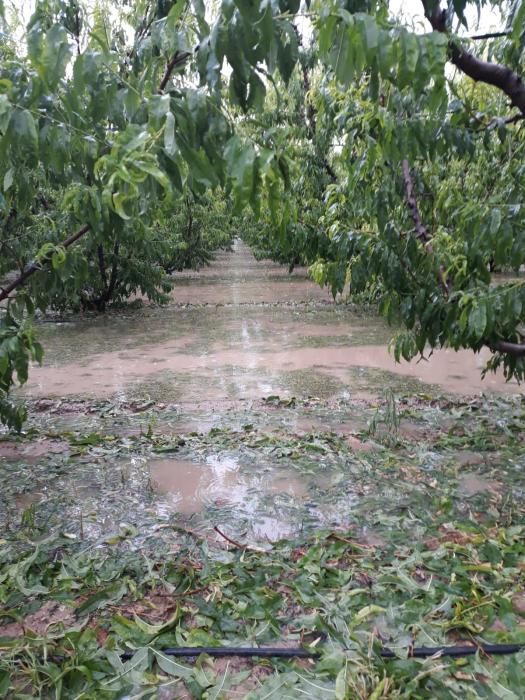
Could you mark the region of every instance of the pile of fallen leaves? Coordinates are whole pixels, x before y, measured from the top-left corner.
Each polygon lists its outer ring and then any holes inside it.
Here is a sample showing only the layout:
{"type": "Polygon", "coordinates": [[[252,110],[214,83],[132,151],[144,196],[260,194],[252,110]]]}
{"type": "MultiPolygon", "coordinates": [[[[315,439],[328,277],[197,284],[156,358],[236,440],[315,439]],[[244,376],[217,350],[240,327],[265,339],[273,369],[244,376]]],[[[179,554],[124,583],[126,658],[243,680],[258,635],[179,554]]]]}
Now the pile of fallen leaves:
{"type": "Polygon", "coordinates": [[[180,546],[152,555],[105,544],[83,546],[61,536],[37,542],[11,541],[1,545],[0,607],[0,694],[4,697],[116,698],[120,697],[227,698],[521,698],[525,696],[524,653],[492,658],[481,653],[471,658],[409,658],[410,647],[460,643],[501,642],[525,643],[525,527],[493,528],[444,521],[432,530],[411,538],[411,519],[408,515],[389,544],[363,545],[351,533],[329,532],[299,541],[277,543],[268,551],[211,547],[206,538],[182,534],[180,546]],[[312,647],[320,652],[318,660],[272,660],[213,659],[204,655],[182,661],[165,655],[162,650],[174,646],[280,646],[312,647]],[[378,653],[383,645],[397,652],[399,659],[382,659],[378,653]],[[161,686],[167,694],[157,695],[161,686]]]}
{"type": "MultiPolygon", "coordinates": [[[[525,696],[524,651],[506,656],[412,658],[409,651],[416,646],[497,643],[525,644],[524,407],[521,401],[428,402],[412,399],[349,407],[297,401],[292,405],[273,400],[264,409],[231,415],[224,428],[181,436],[149,430],[125,434],[108,430],[105,407],[97,422],[50,433],[37,426],[31,436],[2,443],[8,458],[1,466],[5,512],[0,515],[4,527],[0,544],[0,698],[199,698],[204,700],[305,698],[326,699],[436,698],[521,700],[525,696]],[[246,470],[265,463],[289,465],[300,475],[338,473],[338,479],[309,493],[321,511],[335,501],[343,516],[346,489],[357,495],[347,521],[332,529],[311,518],[293,539],[255,544],[243,522],[223,520],[193,523],[173,517],[160,521],[150,507],[154,500],[140,464],[127,475],[116,467],[136,457],[172,453],[187,455],[237,454],[246,459],[246,470]],[[316,659],[215,659],[202,654],[180,660],[164,653],[165,648],[183,646],[300,646],[320,653],[316,659]],[[298,433],[291,419],[299,415],[342,426],[353,418],[349,411],[359,412],[362,428],[348,435],[341,430],[298,433]],[[98,498],[102,515],[114,510],[117,528],[113,535],[95,529],[87,516],[98,498]],[[44,496],[18,515],[35,483],[44,496]],[[265,422],[270,411],[283,428],[271,431],[265,422]],[[382,658],[379,651],[385,647],[397,653],[396,659],[382,658]],[[95,496],[85,489],[87,477],[93,478],[95,496]],[[66,494],[70,482],[79,493],[66,494]]],[[[213,508],[209,513],[226,517],[227,509],[213,508]]],[[[308,502],[296,511],[307,518],[308,502]]]]}

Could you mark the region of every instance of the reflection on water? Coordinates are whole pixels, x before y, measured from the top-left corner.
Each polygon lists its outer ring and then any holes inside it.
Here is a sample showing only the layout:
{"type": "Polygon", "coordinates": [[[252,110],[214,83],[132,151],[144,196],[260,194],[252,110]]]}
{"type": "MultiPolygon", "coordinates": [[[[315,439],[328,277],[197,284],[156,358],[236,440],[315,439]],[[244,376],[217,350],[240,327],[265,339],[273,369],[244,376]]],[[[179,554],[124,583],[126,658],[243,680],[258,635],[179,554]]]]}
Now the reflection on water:
{"type": "Polygon", "coordinates": [[[292,497],[297,503],[306,497],[307,490],[305,482],[294,472],[282,470],[274,471],[269,469],[245,471],[241,470],[238,462],[231,457],[225,456],[209,455],[204,463],[175,459],[153,459],[149,464],[152,485],[155,491],[161,495],[160,509],[163,514],[176,513],[188,514],[198,513],[211,506],[240,509],[243,516],[251,521],[251,529],[255,535],[275,539],[292,533],[293,524],[274,517],[261,516],[261,500],[268,496],[278,497],[283,496],[292,497]]]}

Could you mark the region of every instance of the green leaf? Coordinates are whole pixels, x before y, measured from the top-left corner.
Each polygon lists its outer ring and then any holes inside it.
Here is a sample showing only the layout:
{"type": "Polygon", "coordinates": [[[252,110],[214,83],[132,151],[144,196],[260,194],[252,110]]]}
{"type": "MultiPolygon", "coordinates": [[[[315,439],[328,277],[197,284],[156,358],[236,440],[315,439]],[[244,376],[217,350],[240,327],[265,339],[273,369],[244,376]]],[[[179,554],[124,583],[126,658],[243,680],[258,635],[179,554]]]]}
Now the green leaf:
{"type": "Polygon", "coordinates": [[[31,143],[36,144],[38,137],[34,119],[30,112],[25,109],[16,109],[12,112],[11,119],[14,131],[21,139],[26,139],[31,143]]]}
{"type": "Polygon", "coordinates": [[[419,56],[419,49],[417,36],[411,32],[405,31],[399,36],[400,48],[400,58],[398,74],[398,80],[401,87],[409,84],[414,78],[419,56]]]}
{"type": "Polygon", "coordinates": [[[11,166],[6,172],[4,176],[3,184],[3,188],[4,192],[8,191],[12,185],[13,184],[14,176],[14,170],[11,166]]]}
{"type": "Polygon", "coordinates": [[[176,612],[165,622],[155,625],[150,624],[144,621],[136,615],[134,616],[134,620],[140,630],[149,635],[156,636],[172,628],[180,618],[181,614],[179,608],[177,608],[176,612]]]}
{"type": "Polygon", "coordinates": [[[296,32],[289,22],[283,22],[279,24],[281,31],[276,34],[277,56],[277,64],[282,77],[285,83],[288,83],[298,59],[298,45],[296,32]]]}
{"type": "Polygon", "coordinates": [[[372,615],[374,615],[385,612],[385,608],[375,604],[371,604],[362,608],[353,618],[353,622],[359,623],[366,619],[372,615]]]}
{"type": "Polygon", "coordinates": [[[188,680],[192,677],[193,669],[178,662],[173,657],[169,657],[157,650],[152,649],[157,663],[164,672],[170,675],[184,680],[188,680]]]}
{"type": "Polygon", "coordinates": [[[181,0],[177,0],[171,8],[166,18],[166,22],[167,26],[171,28],[175,28],[181,16],[183,11],[186,7],[186,3],[181,0]]]}
{"type": "Polygon", "coordinates": [[[359,14],[355,16],[359,21],[357,23],[363,38],[363,42],[367,52],[369,61],[372,61],[375,57],[376,51],[379,45],[380,33],[375,19],[369,15],[365,14],[359,14]]]}
{"type": "Polygon", "coordinates": [[[87,615],[100,608],[117,602],[127,593],[127,586],[125,582],[115,581],[114,583],[98,591],[82,603],[77,609],[77,615],[80,616],[87,615]]]}
{"type": "Polygon", "coordinates": [[[254,184],[254,167],[256,154],[252,143],[242,143],[236,135],[228,142],[225,153],[229,176],[234,181],[234,189],[238,204],[246,203],[252,199],[254,184]]]}
{"type": "Polygon", "coordinates": [[[175,120],[174,116],[170,111],[166,116],[166,121],[164,131],[164,146],[166,150],[169,155],[173,155],[175,151],[175,120]]]}
{"type": "Polygon", "coordinates": [[[525,31],[525,3],[520,2],[516,13],[513,20],[511,35],[512,40],[515,45],[519,48],[521,41],[522,37],[525,31]]]}
{"type": "Polygon", "coordinates": [[[40,70],[42,76],[48,85],[54,86],[63,76],[72,54],[72,47],[70,46],[67,33],[64,27],[57,25],[53,25],[46,34],[43,52],[41,58],[41,64],[37,66],[40,70]]]}
{"type": "Polygon", "coordinates": [[[501,212],[497,207],[491,211],[490,228],[490,233],[493,234],[497,233],[501,225],[501,212]]]}
{"type": "Polygon", "coordinates": [[[161,118],[167,115],[170,111],[170,94],[164,94],[162,95],[154,95],[149,98],[148,103],[148,110],[150,115],[156,118],[161,118]]]}
{"type": "Polygon", "coordinates": [[[131,220],[131,215],[126,212],[124,206],[128,201],[132,201],[134,198],[121,192],[116,192],[111,195],[108,199],[111,203],[113,209],[118,216],[122,219],[126,221],[131,220]]]}
{"type": "Polygon", "coordinates": [[[476,340],[480,340],[482,338],[487,326],[487,315],[485,301],[474,302],[475,304],[470,312],[468,324],[469,330],[476,340]]]}
{"type": "Polygon", "coordinates": [[[132,658],[124,663],[122,669],[122,676],[133,671],[139,671],[144,672],[150,667],[150,649],[147,647],[140,647],[135,653],[132,658]]]}
{"type": "Polygon", "coordinates": [[[51,259],[53,269],[57,269],[65,263],[66,257],[66,250],[61,246],[59,246],[53,251],[51,259]]]}
{"type": "Polygon", "coordinates": [[[453,5],[454,9],[458,16],[462,24],[468,29],[468,24],[464,12],[467,5],[468,0],[453,0],[453,5]]]}
{"type": "MultiPolygon", "coordinates": [[[[0,697],[7,697],[7,694],[11,686],[10,673],[2,670],[0,673],[0,697]]],[[[0,10],[2,9],[0,5],[0,10]]]]}
{"type": "Polygon", "coordinates": [[[345,665],[339,672],[336,678],[335,685],[335,700],[345,700],[346,696],[347,686],[347,681],[346,676],[347,670],[345,665]]]}

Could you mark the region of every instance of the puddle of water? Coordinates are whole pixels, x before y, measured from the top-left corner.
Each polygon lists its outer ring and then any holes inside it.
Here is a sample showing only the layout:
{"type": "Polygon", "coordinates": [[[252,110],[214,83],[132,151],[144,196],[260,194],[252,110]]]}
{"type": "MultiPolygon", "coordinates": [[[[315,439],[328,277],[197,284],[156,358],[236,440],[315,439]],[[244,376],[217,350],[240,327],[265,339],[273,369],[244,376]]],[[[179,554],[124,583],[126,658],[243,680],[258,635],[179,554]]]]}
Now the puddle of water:
{"type": "Polygon", "coordinates": [[[4,442],[0,441],[0,460],[14,461],[19,460],[30,463],[36,461],[41,457],[50,454],[58,454],[67,452],[69,447],[66,443],[57,441],[40,440],[36,440],[30,443],[4,442]]]}
{"type": "Polygon", "coordinates": [[[242,516],[250,519],[251,529],[257,537],[276,539],[287,536],[297,527],[297,523],[292,523],[283,518],[261,515],[261,500],[267,497],[280,497],[291,498],[297,503],[304,499],[307,493],[307,483],[295,473],[289,470],[274,471],[267,469],[261,471],[253,470],[249,472],[241,469],[238,462],[230,457],[211,455],[202,463],[177,459],[158,459],[150,461],[149,465],[151,482],[154,490],[160,495],[159,509],[163,514],[176,513],[188,515],[199,513],[210,507],[231,508],[241,512],[242,516]]]}

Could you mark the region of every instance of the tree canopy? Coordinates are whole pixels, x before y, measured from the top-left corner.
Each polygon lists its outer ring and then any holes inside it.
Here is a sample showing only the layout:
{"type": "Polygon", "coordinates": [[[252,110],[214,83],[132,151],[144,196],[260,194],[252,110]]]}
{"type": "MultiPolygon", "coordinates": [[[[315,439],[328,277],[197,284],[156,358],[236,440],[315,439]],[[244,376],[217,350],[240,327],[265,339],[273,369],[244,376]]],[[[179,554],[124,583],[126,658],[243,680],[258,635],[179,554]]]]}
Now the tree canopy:
{"type": "Polygon", "coordinates": [[[81,1],[37,0],[28,19],[7,3],[0,2],[0,275],[0,419],[15,428],[21,425],[25,412],[8,398],[13,383],[27,379],[29,362],[43,357],[30,322],[36,310],[75,308],[92,302],[97,309],[139,291],[160,302],[169,288],[168,271],[206,262],[210,250],[230,239],[219,232],[233,227],[232,214],[244,218],[244,234],[259,251],[289,264],[308,263],[317,282],[375,298],[384,316],[403,327],[392,343],[395,356],[408,359],[435,347],[491,349],[490,370],[501,365],[509,378],[525,375],[525,287],[520,280],[494,284],[493,269],[518,271],[525,261],[522,147],[525,89],[520,74],[525,38],[525,5],[519,1],[505,2],[422,0],[413,16],[398,16],[386,0],[226,0],[210,5],[198,0],[81,1]],[[504,29],[485,36],[468,33],[469,12],[484,14],[489,8],[503,11],[504,29]],[[209,235],[205,242],[192,223],[198,219],[209,235]]]}

